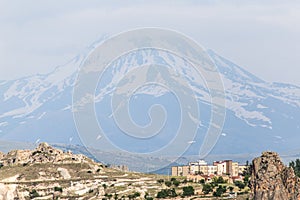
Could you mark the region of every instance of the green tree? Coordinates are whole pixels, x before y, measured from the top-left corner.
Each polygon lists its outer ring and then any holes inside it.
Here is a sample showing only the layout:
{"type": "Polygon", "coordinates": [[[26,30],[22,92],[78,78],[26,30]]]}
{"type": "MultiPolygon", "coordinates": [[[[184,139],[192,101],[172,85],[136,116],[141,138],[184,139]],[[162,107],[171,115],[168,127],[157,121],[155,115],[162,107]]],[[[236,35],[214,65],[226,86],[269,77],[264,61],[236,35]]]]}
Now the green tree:
{"type": "Polygon", "coordinates": [[[160,184],[161,184],[165,181],[162,179],[160,179],[156,181],[160,184]]]}
{"type": "Polygon", "coordinates": [[[205,180],[203,179],[202,179],[198,182],[201,184],[205,184],[205,180]]]}
{"type": "Polygon", "coordinates": [[[222,176],[219,176],[217,180],[217,183],[221,183],[219,184],[225,183],[225,181],[222,176]]]}
{"type": "Polygon", "coordinates": [[[54,189],[54,191],[57,191],[62,193],[63,191],[62,187],[59,187],[55,186],[54,189]]]}
{"type": "Polygon", "coordinates": [[[300,171],[300,159],[296,159],[295,164],[296,162],[295,167],[296,172],[297,170],[297,175],[300,171]]]}
{"type": "Polygon", "coordinates": [[[176,181],[176,178],[172,177],[171,179],[171,183],[172,182],[176,181]]]}
{"type": "Polygon", "coordinates": [[[222,176],[216,177],[217,176],[213,177],[212,182],[212,183],[217,185],[220,184],[226,183],[226,182],[223,178],[222,176]]]}
{"type": "Polygon", "coordinates": [[[188,182],[187,179],[185,179],[181,182],[184,184],[186,184],[188,182]]]}
{"type": "Polygon", "coordinates": [[[208,194],[213,191],[212,185],[210,184],[204,184],[202,190],[202,191],[205,195],[208,194]]]}
{"type": "Polygon", "coordinates": [[[114,199],[117,200],[118,200],[118,194],[116,192],[114,195],[114,199]]]}
{"type": "Polygon", "coordinates": [[[135,192],[134,195],[135,197],[139,197],[141,194],[139,192],[135,192]]]}
{"type": "Polygon", "coordinates": [[[128,198],[131,199],[137,199],[135,198],[140,197],[140,193],[138,192],[136,192],[133,194],[128,195],[128,198]]]}
{"type": "Polygon", "coordinates": [[[226,191],[226,186],[223,186],[219,185],[219,186],[213,194],[213,196],[217,197],[221,197],[226,191]]]}
{"type": "Polygon", "coordinates": [[[34,189],[29,193],[30,198],[40,197],[38,196],[40,196],[38,192],[34,189]]]}
{"type": "Polygon", "coordinates": [[[141,197],[141,193],[137,192],[136,192],[132,194],[129,194],[128,197],[130,199],[134,199],[139,197],[140,195],[141,197]]]}
{"type": "Polygon", "coordinates": [[[187,187],[183,187],[183,194],[181,195],[186,196],[190,196],[194,195],[194,188],[191,186],[185,186],[187,187]]]}
{"type": "Polygon", "coordinates": [[[294,171],[296,176],[300,177],[300,159],[296,159],[295,161],[291,161],[289,164],[289,167],[293,168],[294,171]]]}
{"type": "Polygon", "coordinates": [[[153,197],[149,196],[149,193],[146,192],[144,196],[144,199],[147,200],[153,200],[153,197]]]}
{"type": "Polygon", "coordinates": [[[292,161],[290,162],[289,163],[289,167],[293,168],[295,171],[295,163],[296,162],[292,161]]]}
{"type": "Polygon", "coordinates": [[[246,187],[247,185],[248,187],[249,181],[250,176],[248,175],[246,175],[243,180],[246,187]]]}
{"type": "Polygon", "coordinates": [[[137,192],[136,192],[132,194],[129,194],[128,197],[130,199],[134,199],[139,197],[140,195],[141,197],[141,193],[137,192]]]}
{"type": "Polygon", "coordinates": [[[111,199],[113,195],[111,194],[105,193],[105,195],[104,196],[109,199],[111,199]]]}
{"type": "Polygon", "coordinates": [[[172,182],[170,181],[165,181],[165,185],[168,187],[170,187],[172,184],[172,182]]]}
{"type": "Polygon", "coordinates": [[[249,161],[247,159],[246,164],[246,168],[242,173],[243,176],[248,176],[246,175],[251,176],[252,167],[253,167],[251,163],[249,165],[249,161]]]}
{"type": "Polygon", "coordinates": [[[216,177],[215,175],[212,179],[212,182],[210,183],[217,183],[218,179],[217,175],[216,177]]]}
{"type": "Polygon", "coordinates": [[[180,181],[176,180],[174,180],[173,183],[174,186],[177,187],[180,185],[180,181]]]}
{"type": "Polygon", "coordinates": [[[177,195],[174,188],[172,189],[163,189],[157,193],[156,197],[159,198],[175,197],[177,196],[177,195]]]}
{"type": "Polygon", "coordinates": [[[167,198],[168,197],[168,193],[167,190],[163,189],[164,190],[159,191],[156,196],[158,198],[167,198]]]}
{"type": "Polygon", "coordinates": [[[241,181],[235,181],[234,184],[238,187],[239,187],[240,190],[245,188],[245,184],[241,181]]]}

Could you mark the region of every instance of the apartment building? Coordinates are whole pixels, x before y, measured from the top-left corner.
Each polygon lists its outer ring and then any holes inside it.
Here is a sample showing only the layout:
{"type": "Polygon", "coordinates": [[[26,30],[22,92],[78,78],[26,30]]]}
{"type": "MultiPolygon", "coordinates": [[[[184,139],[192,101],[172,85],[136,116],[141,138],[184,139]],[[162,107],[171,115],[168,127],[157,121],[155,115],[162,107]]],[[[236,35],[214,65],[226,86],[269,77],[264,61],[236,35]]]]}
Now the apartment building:
{"type": "Polygon", "coordinates": [[[190,172],[190,168],[187,164],[187,166],[173,166],[172,169],[172,176],[187,176],[190,172]]]}
{"type": "Polygon", "coordinates": [[[221,176],[225,176],[225,175],[233,177],[239,176],[246,167],[239,167],[238,163],[231,160],[217,161],[213,162],[213,165],[208,165],[204,160],[200,160],[197,162],[191,162],[184,166],[173,166],[172,169],[172,176],[177,176],[198,175],[202,175],[209,176],[214,175],[221,176]]]}

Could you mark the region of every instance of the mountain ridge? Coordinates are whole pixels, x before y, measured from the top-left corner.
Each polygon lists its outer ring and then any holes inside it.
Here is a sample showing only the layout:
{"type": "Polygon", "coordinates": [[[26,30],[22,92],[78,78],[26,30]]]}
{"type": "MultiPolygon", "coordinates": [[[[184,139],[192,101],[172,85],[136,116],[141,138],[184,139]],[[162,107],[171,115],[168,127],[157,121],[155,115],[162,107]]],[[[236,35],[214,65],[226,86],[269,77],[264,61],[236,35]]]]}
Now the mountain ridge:
{"type": "MultiPolygon", "coordinates": [[[[283,146],[287,146],[291,149],[296,148],[295,139],[295,133],[299,131],[300,105],[300,87],[291,84],[279,83],[268,83],[208,49],[208,53],[221,73],[225,88],[227,113],[222,135],[212,153],[228,152],[233,154],[240,152],[256,152],[268,148],[279,151],[285,150],[283,146]],[[232,147],[232,141],[241,145],[232,147]],[[254,138],[262,138],[257,143],[254,138]]],[[[60,142],[67,144],[82,144],[72,118],[72,92],[80,65],[88,54],[84,53],[77,56],[65,65],[61,65],[48,74],[32,76],[12,81],[1,81],[0,86],[0,92],[4,95],[0,97],[0,129],[1,139],[7,140],[35,142],[37,141],[60,142]]],[[[173,64],[172,60],[181,64],[179,70],[188,69],[182,61],[160,52],[154,51],[150,52],[139,52],[130,54],[128,58],[114,62],[115,69],[122,69],[123,71],[116,70],[108,73],[117,73],[121,76],[124,71],[124,66],[128,69],[138,62],[142,63],[148,63],[153,60],[157,60],[168,65],[173,64]]],[[[191,85],[195,90],[204,108],[204,114],[207,119],[210,115],[205,112],[210,109],[206,105],[210,95],[201,81],[191,85]]],[[[95,95],[102,96],[109,95],[113,89],[105,91],[100,88],[95,95]]],[[[195,155],[200,144],[195,143],[188,153],[195,155]]],[[[209,122],[201,119],[204,133],[209,122]]],[[[194,139],[201,144],[202,136],[194,139]]],[[[88,50],[94,49],[98,45],[94,44],[88,50]]],[[[183,74],[190,80],[190,74],[183,74]]],[[[141,92],[146,95],[146,90],[141,92]]]]}

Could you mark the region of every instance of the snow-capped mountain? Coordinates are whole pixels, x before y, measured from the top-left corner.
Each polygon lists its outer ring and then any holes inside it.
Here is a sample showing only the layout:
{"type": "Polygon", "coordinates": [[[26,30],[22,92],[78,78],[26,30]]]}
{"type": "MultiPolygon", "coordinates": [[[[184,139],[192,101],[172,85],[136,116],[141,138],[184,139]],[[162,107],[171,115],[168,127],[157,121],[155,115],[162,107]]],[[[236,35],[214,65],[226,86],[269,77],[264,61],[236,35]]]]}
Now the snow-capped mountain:
{"type": "MultiPolygon", "coordinates": [[[[300,87],[294,85],[281,83],[270,83],[266,82],[212,51],[208,50],[208,54],[219,70],[224,85],[226,98],[226,116],[222,134],[212,153],[225,153],[229,154],[255,152],[268,149],[282,152],[289,150],[297,149],[300,138],[300,87]]],[[[35,142],[42,141],[71,144],[81,143],[74,123],[72,109],[72,93],[80,65],[88,54],[82,53],[66,64],[58,67],[51,73],[26,77],[11,81],[0,81],[0,135],[2,140],[11,140],[35,142]]],[[[200,130],[187,153],[192,154],[197,154],[205,131],[210,123],[210,96],[209,91],[205,85],[205,80],[195,73],[186,61],[168,53],[156,50],[144,50],[130,53],[113,62],[105,73],[108,78],[100,82],[95,93],[97,116],[106,123],[111,123],[108,116],[112,113],[104,107],[103,102],[108,101],[118,84],[121,77],[135,67],[151,63],[174,67],[177,72],[183,76],[193,89],[199,99],[199,105],[201,112],[201,125],[200,130]]],[[[150,95],[158,99],[166,107],[166,111],[178,113],[174,107],[176,103],[170,96],[166,95],[167,91],[162,87],[149,86],[139,89],[135,94],[136,98],[132,100],[138,110],[132,112],[134,120],[139,124],[146,125],[149,119],[141,116],[154,103],[144,99],[150,95]]],[[[166,131],[173,132],[179,122],[175,116],[169,123],[170,128],[166,131]]],[[[118,131],[108,125],[103,129],[109,132],[118,131]]],[[[98,45],[93,44],[86,52],[90,51],[98,45]]],[[[129,145],[124,141],[121,137],[119,142],[129,145]]]]}

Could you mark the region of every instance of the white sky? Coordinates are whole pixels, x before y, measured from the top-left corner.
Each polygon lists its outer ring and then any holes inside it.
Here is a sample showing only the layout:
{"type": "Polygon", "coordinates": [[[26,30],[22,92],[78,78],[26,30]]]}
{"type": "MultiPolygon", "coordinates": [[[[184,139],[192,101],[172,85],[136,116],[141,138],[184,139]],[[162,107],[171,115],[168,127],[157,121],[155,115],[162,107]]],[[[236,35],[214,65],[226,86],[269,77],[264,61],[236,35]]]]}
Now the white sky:
{"type": "Polygon", "coordinates": [[[207,49],[211,49],[267,81],[283,82],[296,84],[300,86],[300,1],[280,1],[274,0],[264,1],[257,0],[241,1],[237,0],[217,1],[208,0],[204,1],[176,1],[172,0],[166,1],[130,1],[70,0],[55,1],[51,0],[25,0],[21,1],[13,0],[0,0],[0,80],[13,79],[27,75],[48,72],[58,65],[62,65],[82,51],[93,42],[105,35],[115,34],[119,32],[134,28],[152,26],[173,29],[190,36],[207,49]]]}

